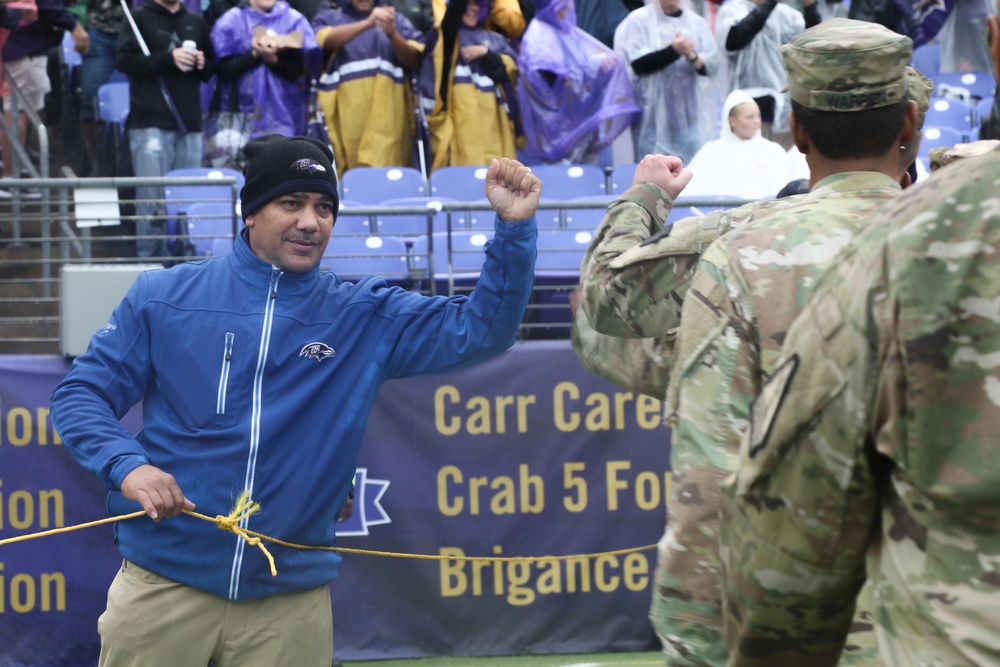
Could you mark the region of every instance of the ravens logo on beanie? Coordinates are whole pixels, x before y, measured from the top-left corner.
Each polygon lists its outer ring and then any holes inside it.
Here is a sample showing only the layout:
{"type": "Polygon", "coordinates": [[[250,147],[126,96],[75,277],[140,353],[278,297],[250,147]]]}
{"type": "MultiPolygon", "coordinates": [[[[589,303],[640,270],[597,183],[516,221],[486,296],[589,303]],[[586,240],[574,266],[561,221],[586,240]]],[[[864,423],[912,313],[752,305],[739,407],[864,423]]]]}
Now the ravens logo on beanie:
{"type": "Polygon", "coordinates": [[[252,140],[242,149],[248,160],[245,176],[245,183],[240,194],[243,220],[255,213],[275,198],[293,192],[316,192],[326,194],[333,199],[335,212],[338,208],[337,178],[333,165],[333,155],[329,146],[313,138],[300,136],[292,137],[273,134],[262,136],[252,140]]]}

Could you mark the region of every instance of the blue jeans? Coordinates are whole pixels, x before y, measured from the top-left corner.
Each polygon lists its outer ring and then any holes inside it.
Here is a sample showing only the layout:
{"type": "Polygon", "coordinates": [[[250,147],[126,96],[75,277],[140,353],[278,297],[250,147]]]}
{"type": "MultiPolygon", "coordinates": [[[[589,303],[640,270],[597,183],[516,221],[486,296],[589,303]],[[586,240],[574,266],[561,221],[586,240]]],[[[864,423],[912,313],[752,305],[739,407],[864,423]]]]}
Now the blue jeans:
{"type": "Polygon", "coordinates": [[[117,33],[107,33],[99,30],[91,29],[88,33],[90,40],[90,47],[88,53],[83,56],[79,75],[80,91],[80,121],[97,120],[96,109],[97,105],[96,96],[99,87],[108,81],[115,69],[115,60],[117,40],[117,33]]]}
{"type": "MultiPolygon", "coordinates": [[[[165,130],[153,127],[129,129],[129,142],[135,177],[162,177],[174,169],[202,167],[203,140],[201,131],[182,134],[175,130],[165,130]]],[[[162,238],[138,239],[136,243],[137,257],[166,257],[168,252],[165,236],[166,224],[163,188],[158,186],[141,186],[136,188],[136,236],[156,235],[162,238]]]]}

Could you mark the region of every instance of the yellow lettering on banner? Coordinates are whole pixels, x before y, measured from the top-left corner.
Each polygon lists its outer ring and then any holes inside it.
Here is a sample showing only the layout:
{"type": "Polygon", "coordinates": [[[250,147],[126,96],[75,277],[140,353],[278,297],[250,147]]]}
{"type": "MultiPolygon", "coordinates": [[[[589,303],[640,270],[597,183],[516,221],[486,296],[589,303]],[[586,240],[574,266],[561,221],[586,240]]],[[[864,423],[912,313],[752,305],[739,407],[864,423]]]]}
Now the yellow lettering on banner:
{"type": "Polygon", "coordinates": [[[455,386],[443,385],[436,390],[434,398],[435,427],[440,434],[448,436],[455,435],[463,430],[470,435],[506,434],[509,430],[508,421],[512,415],[517,433],[526,433],[528,429],[528,407],[536,403],[536,395],[514,395],[496,396],[491,400],[484,396],[474,396],[458,407],[462,400],[461,394],[455,386]]]}
{"type": "Polygon", "coordinates": [[[456,417],[451,418],[446,420],[445,416],[446,410],[446,401],[450,404],[457,403],[460,397],[458,390],[452,386],[445,385],[438,388],[435,394],[434,401],[435,427],[440,434],[448,436],[457,434],[460,429],[460,420],[456,417]]]}
{"type": "Polygon", "coordinates": [[[649,562],[646,557],[639,553],[632,553],[625,556],[623,568],[623,578],[626,588],[635,592],[645,590],[649,583],[649,562]]]}
{"type": "Polygon", "coordinates": [[[439,470],[437,477],[438,506],[441,513],[446,516],[456,516],[461,513],[464,507],[464,499],[461,497],[452,498],[449,491],[449,484],[461,484],[463,479],[461,471],[455,466],[445,466],[439,470]]]}
{"type": "MultiPolygon", "coordinates": [[[[18,447],[22,447],[35,442],[39,445],[49,445],[49,419],[50,411],[48,407],[36,407],[33,414],[29,407],[17,406],[5,411],[0,422],[0,445],[6,443],[18,447]]],[[[59,445],[63,443],[58,434],[53,431],[53,444],[59,445]]]]}
{"type": "MultiPolygon", "coordinates": [[[[37,491],[37,499],[29,491],[19,490],[6,494],[0,490],[0,529],[8,527],[19,530],[24,530],[34,526],[43,529],[64,527],[64,493],[58,489],[51,489],[37,491]]],[[[0,479],[0,489],[4,486],[0,479]]]]}
{"type": "MultiPolygon", "coordinates": [[[[559,560],[522,561],[518,560],[498,561],[470,561],[440,560],[441,591],[442,597],[455,597],[468,594],[481,597],[486,589],[483,579],[492,575],[492,595],[503,598],[510,606],[524,606],[532,604],[539,595],[550,595],[566,593],[613,593],[623,587],[633,592],[647,589],[650,582],[650,564],[646,556],[640,553],[631,553],[622,558],[612,555],[604,555],[593,558],[571,558],[559,560]]],[[[465,551],[456,547],[441,547],[438,553],[444,558],[465,558],[465,551]]],[[[495,545],[492,550],[494,556],[503,556],[502,546],[495,545]]]]}
{"type": "Polygon", "coordinates": [[[581,462],[568,462],[563,465],[564,473],[564,488],[570,493],[563,497],[563,505],[568,511],[578,513],[584,511],[587,505],[588,499],[588,490],[586,480],[576,473],[582,473],[585,469],[585,463],[581,462]]]}
{"type": "Polygon", "coordinates": [[[643,510],[652,510],[665,506],[669,492],[671,476],[669,470],[663,474],[662,482],[659,474],[646,471],[641,472],[633,477],[631,473],[631,461],[619,461],[606,461],[606,475],[607,509],[611,511],[618,511],[621,506],[621,496],[631,489],[636,506],[643,510]]]}
{"type": "Polygon", "coordinates": [[[554,423],[557,429],[562,432],[571,432],[577,430],[580,424],[580,418],[578,413],[574,412],[570,412],[567,406],[567,400],[578,400],[580,396],[579,388],[573,382],[561,382],[554,388],[553,397],[554,423]]]}
{"type": "Polygon", "coordinates": [[[604,592],[612,592],[618,588],[620,580],[616,575],[609,575],[607,571],[609,565],[616,567],[618,566],[618,561],[617,557],[611,556],[601,556],[596,558],[594,563],[595,575],[595,583],[597,590],[604,592]]]}
{"type": "MultiPolygon", "coordinates": [[[[441,582],[441,597],[455,597],[465,594],[468,584],[468,579],[465,573],[465,561],[451,561],[442,559],[438,561],[439,565],[441,582]]],[[[439,554],[443,557],[463,557],[464,553],[461,549],[453,548],[441,548],[439,554]]]]}
{"type": "Polygon", "coordinates": [[[663,410],[662,401],[653,398],[644,394],[640,394],[636,400],[636,413],[637,423],[640,428],[644,430],[653,430],[663,426],[663,410]]]}
{"type": "Polygon", "coordinates": [[[517,479],[502,475],[491,478],[485,476],[469,477],[467,483],[460,469],[455,466],[445,466],[437,472],[437,494],[439,511],[446,516],[457,516],[467,509],[470,515],[479,515],[487,504],[492,515],[538,514],[544,511],[544,480],[540,475],[532,474],[527,464],[520,464],[517,479]]]}
{"type": "Polygon", "coordinates": [[[4,574],[4,564],[0,561],[0,613],[7,613],[8,606],[13,613],[27,613],[40,610],[45,612],[66,610],[66,580],[64,573],[42,573],[37,581],[31,574],[19,573],[10,578],[9,585],[4,574]]]}
{"type": "Polygon", "coordinates": [[[565,381],[557,384],[553,391],[553,423],[560,432],[572,432],[583,428],[591,432],[621,431],[628,429],[629,415],[634,406],[635,423],[640,429],[651,430],[662,426],[662,418],[659,416],[662,408],[661,402],[648,396],[639,395],[626,391],[616,392],[611,395],[599,392],[593,392],[584,397],[576,383],[565,381]]]}

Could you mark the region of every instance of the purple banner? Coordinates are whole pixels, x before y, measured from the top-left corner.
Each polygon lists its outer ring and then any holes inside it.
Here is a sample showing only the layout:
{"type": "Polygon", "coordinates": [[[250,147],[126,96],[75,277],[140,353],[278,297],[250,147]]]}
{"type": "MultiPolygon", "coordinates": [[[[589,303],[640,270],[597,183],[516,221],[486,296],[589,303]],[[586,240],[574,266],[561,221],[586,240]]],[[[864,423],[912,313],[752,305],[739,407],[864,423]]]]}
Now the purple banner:
{"type": "MultiPolygon", "coordinates": [[[[669,430],[661,424],[661,403],[618,389],[583,370],[566,341],[521,343],[500,357],[462,372],[394,381],[384,385],[368,425],[358,466],[356,514],[341,526],[340,547],[443,557],[443,561],[346,553],[340,577],[331,585],[334,607],[335,654],[340,661],[445,655],[504,655],[649,650],[657,645],[647,619],[656,550],[617,555],[604,552],[653,544],[661,537],[669,478],[669,430]],[[460,556],[573,556],[570,560],[498,562],[448,560],[460,556]]],[[[120,558],[113,544],[110,524],[0,547],[0,664],[7,666],[60,667],[95,665],[100,644],[95,627],[120,558]]],[[[0,357],[0,540],[105,518],[103,487],[77,464],[53,431],[47,412],[49,392],[69,368],[65,360],[52,357],[0,357]]],[[[138,428],[138,411],[125,419],[129,427],[138,428]]]]}

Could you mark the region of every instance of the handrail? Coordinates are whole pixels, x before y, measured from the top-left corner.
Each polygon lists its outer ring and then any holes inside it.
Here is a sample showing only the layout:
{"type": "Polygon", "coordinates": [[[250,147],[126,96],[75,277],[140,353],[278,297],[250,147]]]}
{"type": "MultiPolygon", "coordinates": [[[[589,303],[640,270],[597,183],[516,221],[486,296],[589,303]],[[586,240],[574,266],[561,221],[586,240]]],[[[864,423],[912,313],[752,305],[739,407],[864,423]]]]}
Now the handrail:
{"type": "MultiPolygon", "coordinates": [[[[11,90],[11,116],[14,126],[13,130],[3,114],[0,114],[0,124],[10,141],[14,156],[4,156],[4,160],[12,158],[11,173],[16,176],[20,175],[21,168],[25,168],[32,177],[49,177],[49,142],[47,129],[35,110],[26,103],[27,99],[7,70],[3,68],[3,75],[11,90]],[[25,105],[22,110],[34,128],[38,136],[40,160],[39,169],[35,168],[24,146],[20,145],[20,128],[19,107],[25,105]]],[[[43,295],[51,298],[51,267],[49,261],[51,257],[51,244],[45,243],[42,248],[43,295]]],[[[15,190],[12,204],[14,213],[13,235],[15,244],[21,243],[21,233],[19,216],[20,202],[19,191],[15,190]]],[[[50,235],[50,204],[46,193],[41,202],[42,232],[46,237],[50,235]]]]}

